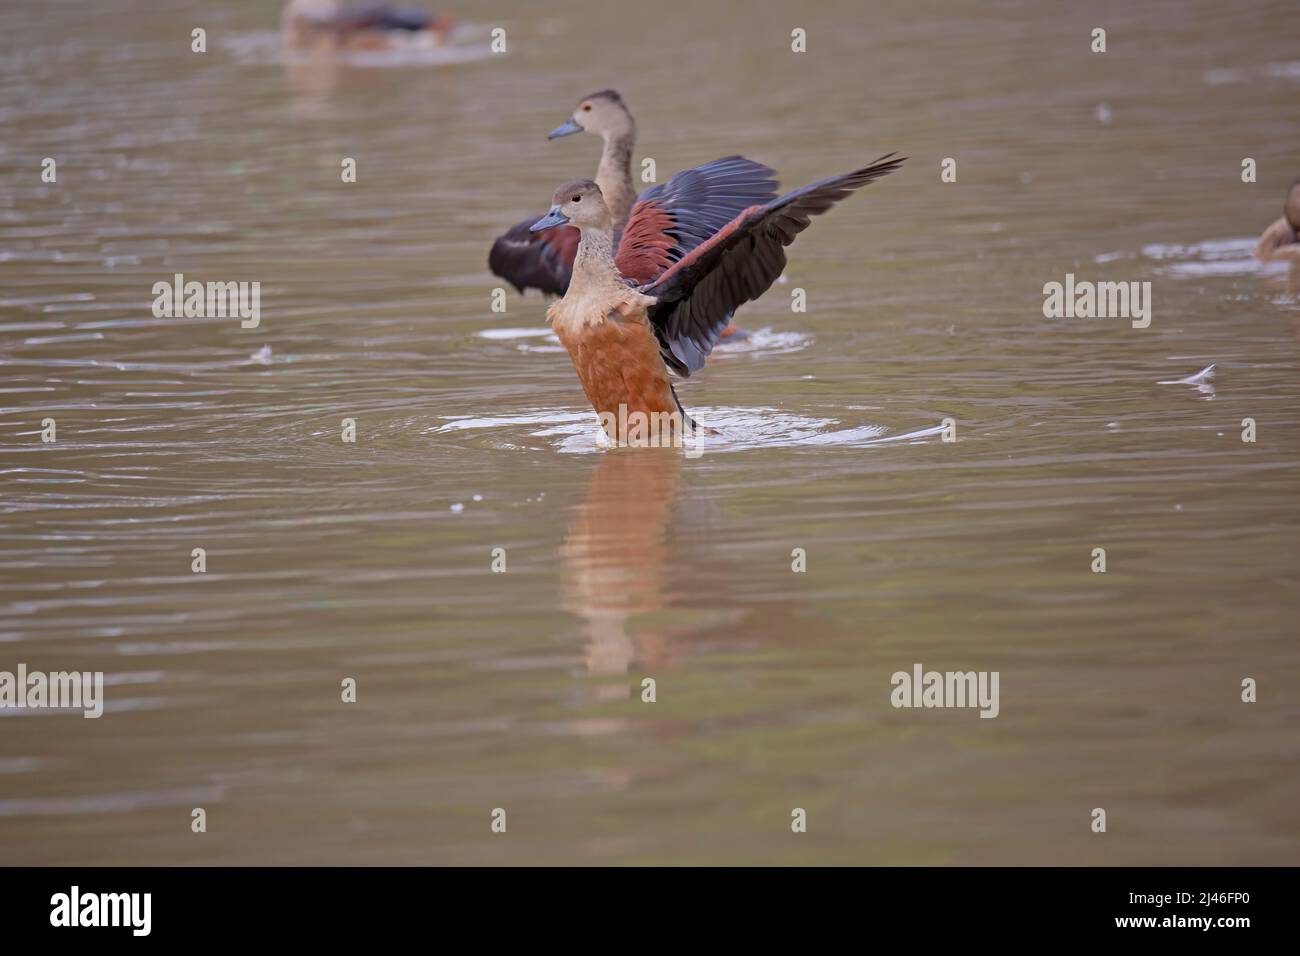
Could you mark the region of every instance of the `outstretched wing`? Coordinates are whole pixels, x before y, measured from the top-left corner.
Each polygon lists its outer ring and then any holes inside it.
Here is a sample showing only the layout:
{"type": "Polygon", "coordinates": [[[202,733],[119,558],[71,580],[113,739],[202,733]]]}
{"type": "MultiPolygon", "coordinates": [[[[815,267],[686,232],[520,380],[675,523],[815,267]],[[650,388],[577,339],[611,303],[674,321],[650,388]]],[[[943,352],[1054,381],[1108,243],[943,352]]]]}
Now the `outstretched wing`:
{"type": "Polygon", "coordinates": [[[532,287],[546,294],[563,295],[568,287],[580,237],[579,229],[571,226],[548,229],[536,233],[530,232],[530,227],[541,215],[519,222],[495,241],[491,249],[488,262],[492,273],[508,281],[521,293],[532,287]]]}
{"type": "Polygon", "coordinates": [[[616,264],[622,276],[638,285],[649,283],[722,228],[745,208],[775,199],[777,186],[772,169],[739,156],[730,156],[679,173],[667,182],[647,190],[633,207],[617,248],[616,264]]]}
{"type": "Polygon", "coordinates": [[[647,313],[660,341],[663,357],[671,369],[685,376],[701,368],[734,309],[761,296],[783,272],[786,262],[784,250],[810,223],[811,217],[822,213],[855,190],[898,169],[904,159],[890,154],[859,170],[805,186],[768,203],[749,207],[640,290],[659,300],[647,313]]]}

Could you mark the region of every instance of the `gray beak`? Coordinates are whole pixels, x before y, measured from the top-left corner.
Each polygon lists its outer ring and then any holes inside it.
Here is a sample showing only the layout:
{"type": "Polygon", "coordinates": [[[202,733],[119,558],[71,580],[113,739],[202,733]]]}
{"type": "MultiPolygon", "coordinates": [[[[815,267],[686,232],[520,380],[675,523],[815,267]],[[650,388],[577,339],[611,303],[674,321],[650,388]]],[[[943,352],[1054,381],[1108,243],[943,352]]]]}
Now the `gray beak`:
{"type": "Polygon", "coordinates": [[[547,137],[550,140],[577,133],[583,132],[583,128],[571,119],[550,132],[547,137]]]}
{"type": "Polygon", "coordinates": [[[550,228],[567,224],[570,222],[569,217],[562,213],[558,206],[553,206],[547,215],[535,223],[530,228],[530,232],[536,232],[550,228]]]}

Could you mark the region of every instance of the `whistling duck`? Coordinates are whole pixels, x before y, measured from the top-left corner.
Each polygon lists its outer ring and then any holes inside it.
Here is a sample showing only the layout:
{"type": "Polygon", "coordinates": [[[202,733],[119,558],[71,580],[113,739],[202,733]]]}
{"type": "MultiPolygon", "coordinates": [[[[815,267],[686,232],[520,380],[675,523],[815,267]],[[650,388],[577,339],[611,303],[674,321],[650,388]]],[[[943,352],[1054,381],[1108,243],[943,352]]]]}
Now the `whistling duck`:
{"type": "Polygon", "coordinates": [[[571,278],[564,297],[549,307],[548,319],[571,358],[585,392],[611,440],[628,444],[637,419],[667,424],[673,444],[695,429],[669,381],[669,371],[684,377],[700,369],[735,309],[763,294],[781,274],[786,264],[784,248],[819,215],[855,190],[898,169],[904,160],[892,153],[859,170],[820,181],[769,200],[771,169],[735,156],[683,172],[636,204],[615,248],[613,217],[598,184],[587,179],[567,183],[554,192],[551,211],[530,228],[538,231],[562,225],[576,226],[581,232],[571,278]],[[762,196],[728,221],[718,214],[721,201],[748,196],[762,196]]]}
{"type": "MultiPolygon", "coordinates": [[[[581,132],[591,132],[601,136],[604,144],[595,179],[606,198],[616,231],[622,228],[637,197],[631,169],[632,153],[636,139],[635,121],[619,93],[613,90],[603,90],[582,98],[567,121],[547,135],[551,140],[581,132]]],[[[570,226],[537,233],[530,230],[537,217],[533,216],[517,224],[496,240],[490,252],[489,267],[494,274],[508,281],[521,293],[530,288],[552,295],[563,295],[568,285],[579,240],[579,230],[570,226]]]]}
{"type": "MultiPolygon", "coordinates": [[[[637,131],[634,118],[618,91],[607,89],[581,99],[569,119],[548,134],[548,141],[584,131],[595,133],[603,138],[603,147],[595,178],[610,212],[615,239],[620,234],[638,197],[632,174],[632,156],[637,131]]],[[[519,222],[495,241],[489,254],[489,267],[494,274],[510,282],[521,294],[531,287],[546,295],[562,296],[567,289],[579,243],[579,229],[569,226],[538,231],[532,228],[538,217],[534,216],[519,222]]],[[[775,198],[775,181],[766,194],[746,193],[744,197],[715,197],[729,217],[740,211],[739,198],[754,203],[775,198]]],[[[729,324],[720,334],[721,338],[745,338],[749,334],[729,324]]],[[[645,199],[663,191],[660,185],[646,191],[645,199]]]]}
{"type": "Polygon", "coordinates": [[[289,0],[282,14],[282,28],[288,45],[300,50],[335,51],[343,49],[381,49],[414,39],[440,45],[446,40],[452,25],[450,18],[445,16],[433,16],[419,9],[402,9],[381,1],[345,8],[339,0],[289,0]]]}
{"type": "Polygon", "coordinates": [[[1263,261],[1289,259],[1300,262],[1300,178],[1291,186],[1284,204],[1283,216],[1267,228],[1261,236],[1255,249],[1255,256],[1263,261]]]}

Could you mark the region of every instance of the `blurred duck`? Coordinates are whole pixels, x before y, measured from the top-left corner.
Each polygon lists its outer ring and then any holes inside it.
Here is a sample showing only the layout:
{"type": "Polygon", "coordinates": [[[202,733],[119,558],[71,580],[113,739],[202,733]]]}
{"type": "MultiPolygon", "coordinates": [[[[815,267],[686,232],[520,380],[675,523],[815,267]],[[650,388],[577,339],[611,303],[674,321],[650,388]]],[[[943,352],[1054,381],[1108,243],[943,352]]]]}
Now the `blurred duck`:
{"type": "Polygon", "coordinates": [[[282,16],[282,29],[288,45],[299,50],[329,51],[367,49],[383,49],[413,42],[441,46],[453,26],[449,17],[432,15],[418,9],[401,8],[382,2],[346,6],[339,0],[288,0],[282,16]]]}
{"type": "Polygon", "coordinates": [[[1288,259],[1300,263],[1300,178],[1290,188],[1283,209],[1283,216],[1267,228],[1259,239],[1254,254],[1258,259],[1266,261],[1288,259]]]}
{"type": "Polygon", "coordinates": [[[824,180],[769,200],[772,170],[736,156],[687,170],[636,203],[616,245],[613,214],[597,182],[582,180],[567,183],[554,192],[551,211],[531,227],[535,232],[560,226],[576,227],[581,234],[567,291],[547,312],[553,329],[570,355],[581,384],[609,437],[620,444],[632,442],[637,419],[668,423],[674,436],[657,435],[660,442],[677,441],[697,428],[684,411],[669,380],[669,372],[685,377],[700,369],[736,308],[761,296],[783,272],[786,262],[784,248],[819,215],[854,191],[896,170],[904,160],[891,154],[859,170],[824,180]],[[728,221],[719,211],[727,201],[739,201],[743,208],[728,221]]]}

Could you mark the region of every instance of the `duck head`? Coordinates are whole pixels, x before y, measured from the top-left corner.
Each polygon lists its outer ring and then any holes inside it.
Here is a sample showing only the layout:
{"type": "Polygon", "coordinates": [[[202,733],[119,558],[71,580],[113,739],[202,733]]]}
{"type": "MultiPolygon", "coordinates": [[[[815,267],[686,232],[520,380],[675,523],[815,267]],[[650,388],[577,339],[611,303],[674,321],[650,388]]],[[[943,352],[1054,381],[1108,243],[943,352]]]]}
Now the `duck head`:
{"type": "Polygon", "coordinates": [[[535,232],[562,225],[572,225],[581,228],[608,229],[611,225],[611,217],[600,189],[595,182],[588,180],[578,180],[561,185],[553,195],[551,208],[547,215],[532,225],[529,230],[535,232]]]}
{"type": "Polygon", "coordinates": [[[585,97],[579,102],[569,120],[549,133],[548,140],[586,131],[599,135],[606,139],[625,136],[634,132],[635,126],[631,115],[619,94],[613,90],[603,90],[585,97]]]}

